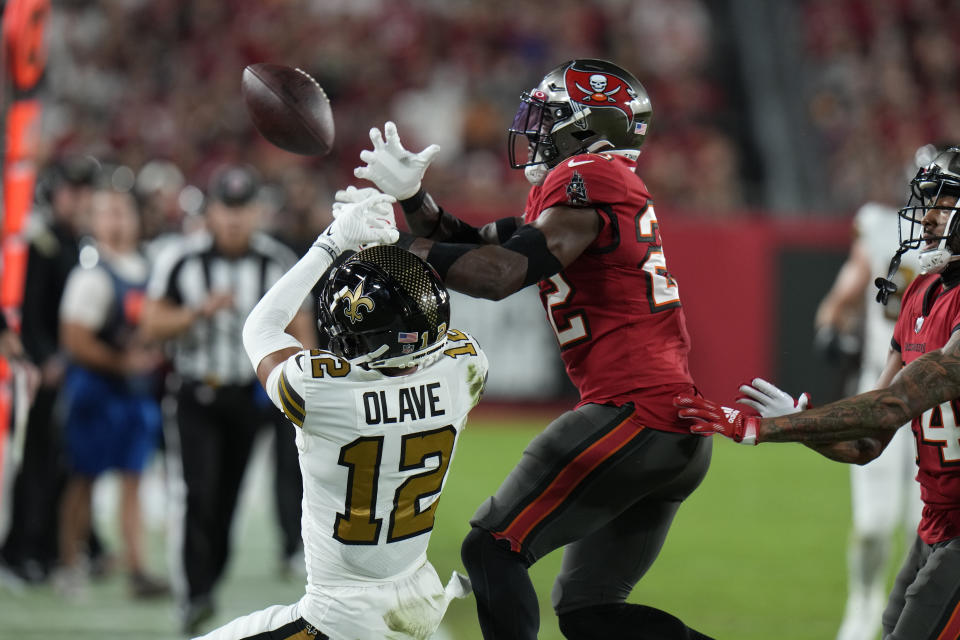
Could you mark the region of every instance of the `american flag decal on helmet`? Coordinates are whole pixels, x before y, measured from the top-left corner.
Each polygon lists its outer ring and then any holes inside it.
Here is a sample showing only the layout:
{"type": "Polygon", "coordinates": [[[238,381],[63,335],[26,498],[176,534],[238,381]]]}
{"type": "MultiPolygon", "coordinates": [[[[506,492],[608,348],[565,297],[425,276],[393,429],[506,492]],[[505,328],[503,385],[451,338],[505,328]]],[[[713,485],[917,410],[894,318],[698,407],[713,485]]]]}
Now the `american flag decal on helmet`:
{"type": "Polygon", "coordinates": [[[419,332],[398,332],[398,343],[416,343],[419,339],[419,332]]]}
{"type": "Polygon", "coordinates": [[[647,122],[637,122],[635,125],[635,129],[634,133],[638,135],[645,135],[647,127],[647,122]]]}

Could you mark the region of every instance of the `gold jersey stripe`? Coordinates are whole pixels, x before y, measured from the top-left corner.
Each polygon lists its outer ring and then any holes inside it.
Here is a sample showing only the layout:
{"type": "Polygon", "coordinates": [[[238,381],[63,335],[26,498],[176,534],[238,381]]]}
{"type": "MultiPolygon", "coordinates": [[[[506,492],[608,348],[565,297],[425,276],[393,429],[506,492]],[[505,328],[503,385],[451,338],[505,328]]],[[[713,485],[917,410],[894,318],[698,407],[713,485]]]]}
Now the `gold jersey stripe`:
{"type": "Polygon", "coordinates": [[[304,400],[296,390],[292,387],[286,374],[285,370],[282,370],[280,379],[281,387],[287,402],[291,404],[293,409],[300,414],[305,414],[305,409],[304,400]]]}
{"type": "Polygon", "coordinates": [[[302,398],[291,386],[287,378],[285,371],[283,371],[279,381],[280,399],[284,412],[291,421],[298,426],[302,427],[305,416],[305,412],[302,398]]]}

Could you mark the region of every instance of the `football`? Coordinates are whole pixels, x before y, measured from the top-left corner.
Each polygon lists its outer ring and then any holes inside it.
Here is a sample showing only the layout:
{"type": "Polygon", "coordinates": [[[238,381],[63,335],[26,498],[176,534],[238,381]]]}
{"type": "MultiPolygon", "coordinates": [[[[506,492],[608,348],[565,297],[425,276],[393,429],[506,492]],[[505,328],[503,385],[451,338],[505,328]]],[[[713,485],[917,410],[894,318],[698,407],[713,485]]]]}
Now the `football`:
{"type": "Polygon", "coordinates": [[[319,156],[328,153],[332,147],[334,139],[334,121],[329,99],[315,79],[300,69],[276,64],[258,63],[245,67],[242,76],[242,94],[253,124],[268,141],[280,148],[296,154],[319,156]]]}

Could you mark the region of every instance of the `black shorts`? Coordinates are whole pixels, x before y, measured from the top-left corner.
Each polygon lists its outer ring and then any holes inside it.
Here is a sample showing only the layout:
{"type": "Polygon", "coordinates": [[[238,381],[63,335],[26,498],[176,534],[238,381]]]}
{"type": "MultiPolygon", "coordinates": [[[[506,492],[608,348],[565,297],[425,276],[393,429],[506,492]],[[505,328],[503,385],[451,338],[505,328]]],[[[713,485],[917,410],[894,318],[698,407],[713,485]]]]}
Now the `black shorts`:
{"type": "Polygon", "coordinates": [[[508,540],[512,548],[531,564],[555,549],[565,546],[563,568],[554,586],[553,603],[558,613],[593,605],[624,601],[659,553],[679,504],[700,484],[708,469],[711,451],[711,438],[660,431],[631,424],[633,405],[616,406],[589,404],[559,416],[526,447],[521,459],[491,498],[481,504],[470,524],[488,530],[496,538],[508,540]]]}

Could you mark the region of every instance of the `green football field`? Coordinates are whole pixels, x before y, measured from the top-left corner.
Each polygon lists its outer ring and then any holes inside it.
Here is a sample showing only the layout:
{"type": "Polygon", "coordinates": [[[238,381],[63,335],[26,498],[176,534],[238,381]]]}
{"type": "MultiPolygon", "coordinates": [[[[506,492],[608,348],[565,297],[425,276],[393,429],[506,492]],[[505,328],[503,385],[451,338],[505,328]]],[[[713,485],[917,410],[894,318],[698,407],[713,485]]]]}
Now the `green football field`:
{"type": "MultiPolygon", "coordinates": [[[[767,445],[750,449],[716,438],[712,467],[702,486],[681,509],[658,561],[634,592],[630,600],[657,606],[683,618],[688,624],[716,638],[726,640],[809,640],[834,638],[845,596],[845,544],[850,521],[847,467],[826,460],[799,445],[767,445]]],[[[48,587],[0,591],[0,640],[37,640],[61,637],[73,640],[138,639],[172,640],[179,637],[171,600],[140,604],[127,598],[123,579],[116,577],[93,585],[82,602],[65,603],[48,587]]],[[[459,566],[459,546],[474,508],[491,493],[516,461],[525,445],[547,420],[492,424],[489,420],[474,420],[463,435],[439,509],[429,555],[444,580],[459,566]]],[[[253,468],[236,526],[234,558],[218,595],[216,625],[271,604],[293,602],[303,593],[300,579],[283,580],[276,569],[276,543],[267,472],[253,468]]],[[[562,640],[549,603],[550,587],[561,558],[558,551],[534,566],[532,573],[541,601],[541,640],[562,640]]],[[[480,640],[472,598],[453,602],[444,623],[443,640],[480,640]]],[[[163,563],[163,542],[155,532],[155,566],[163,563]]]]}

